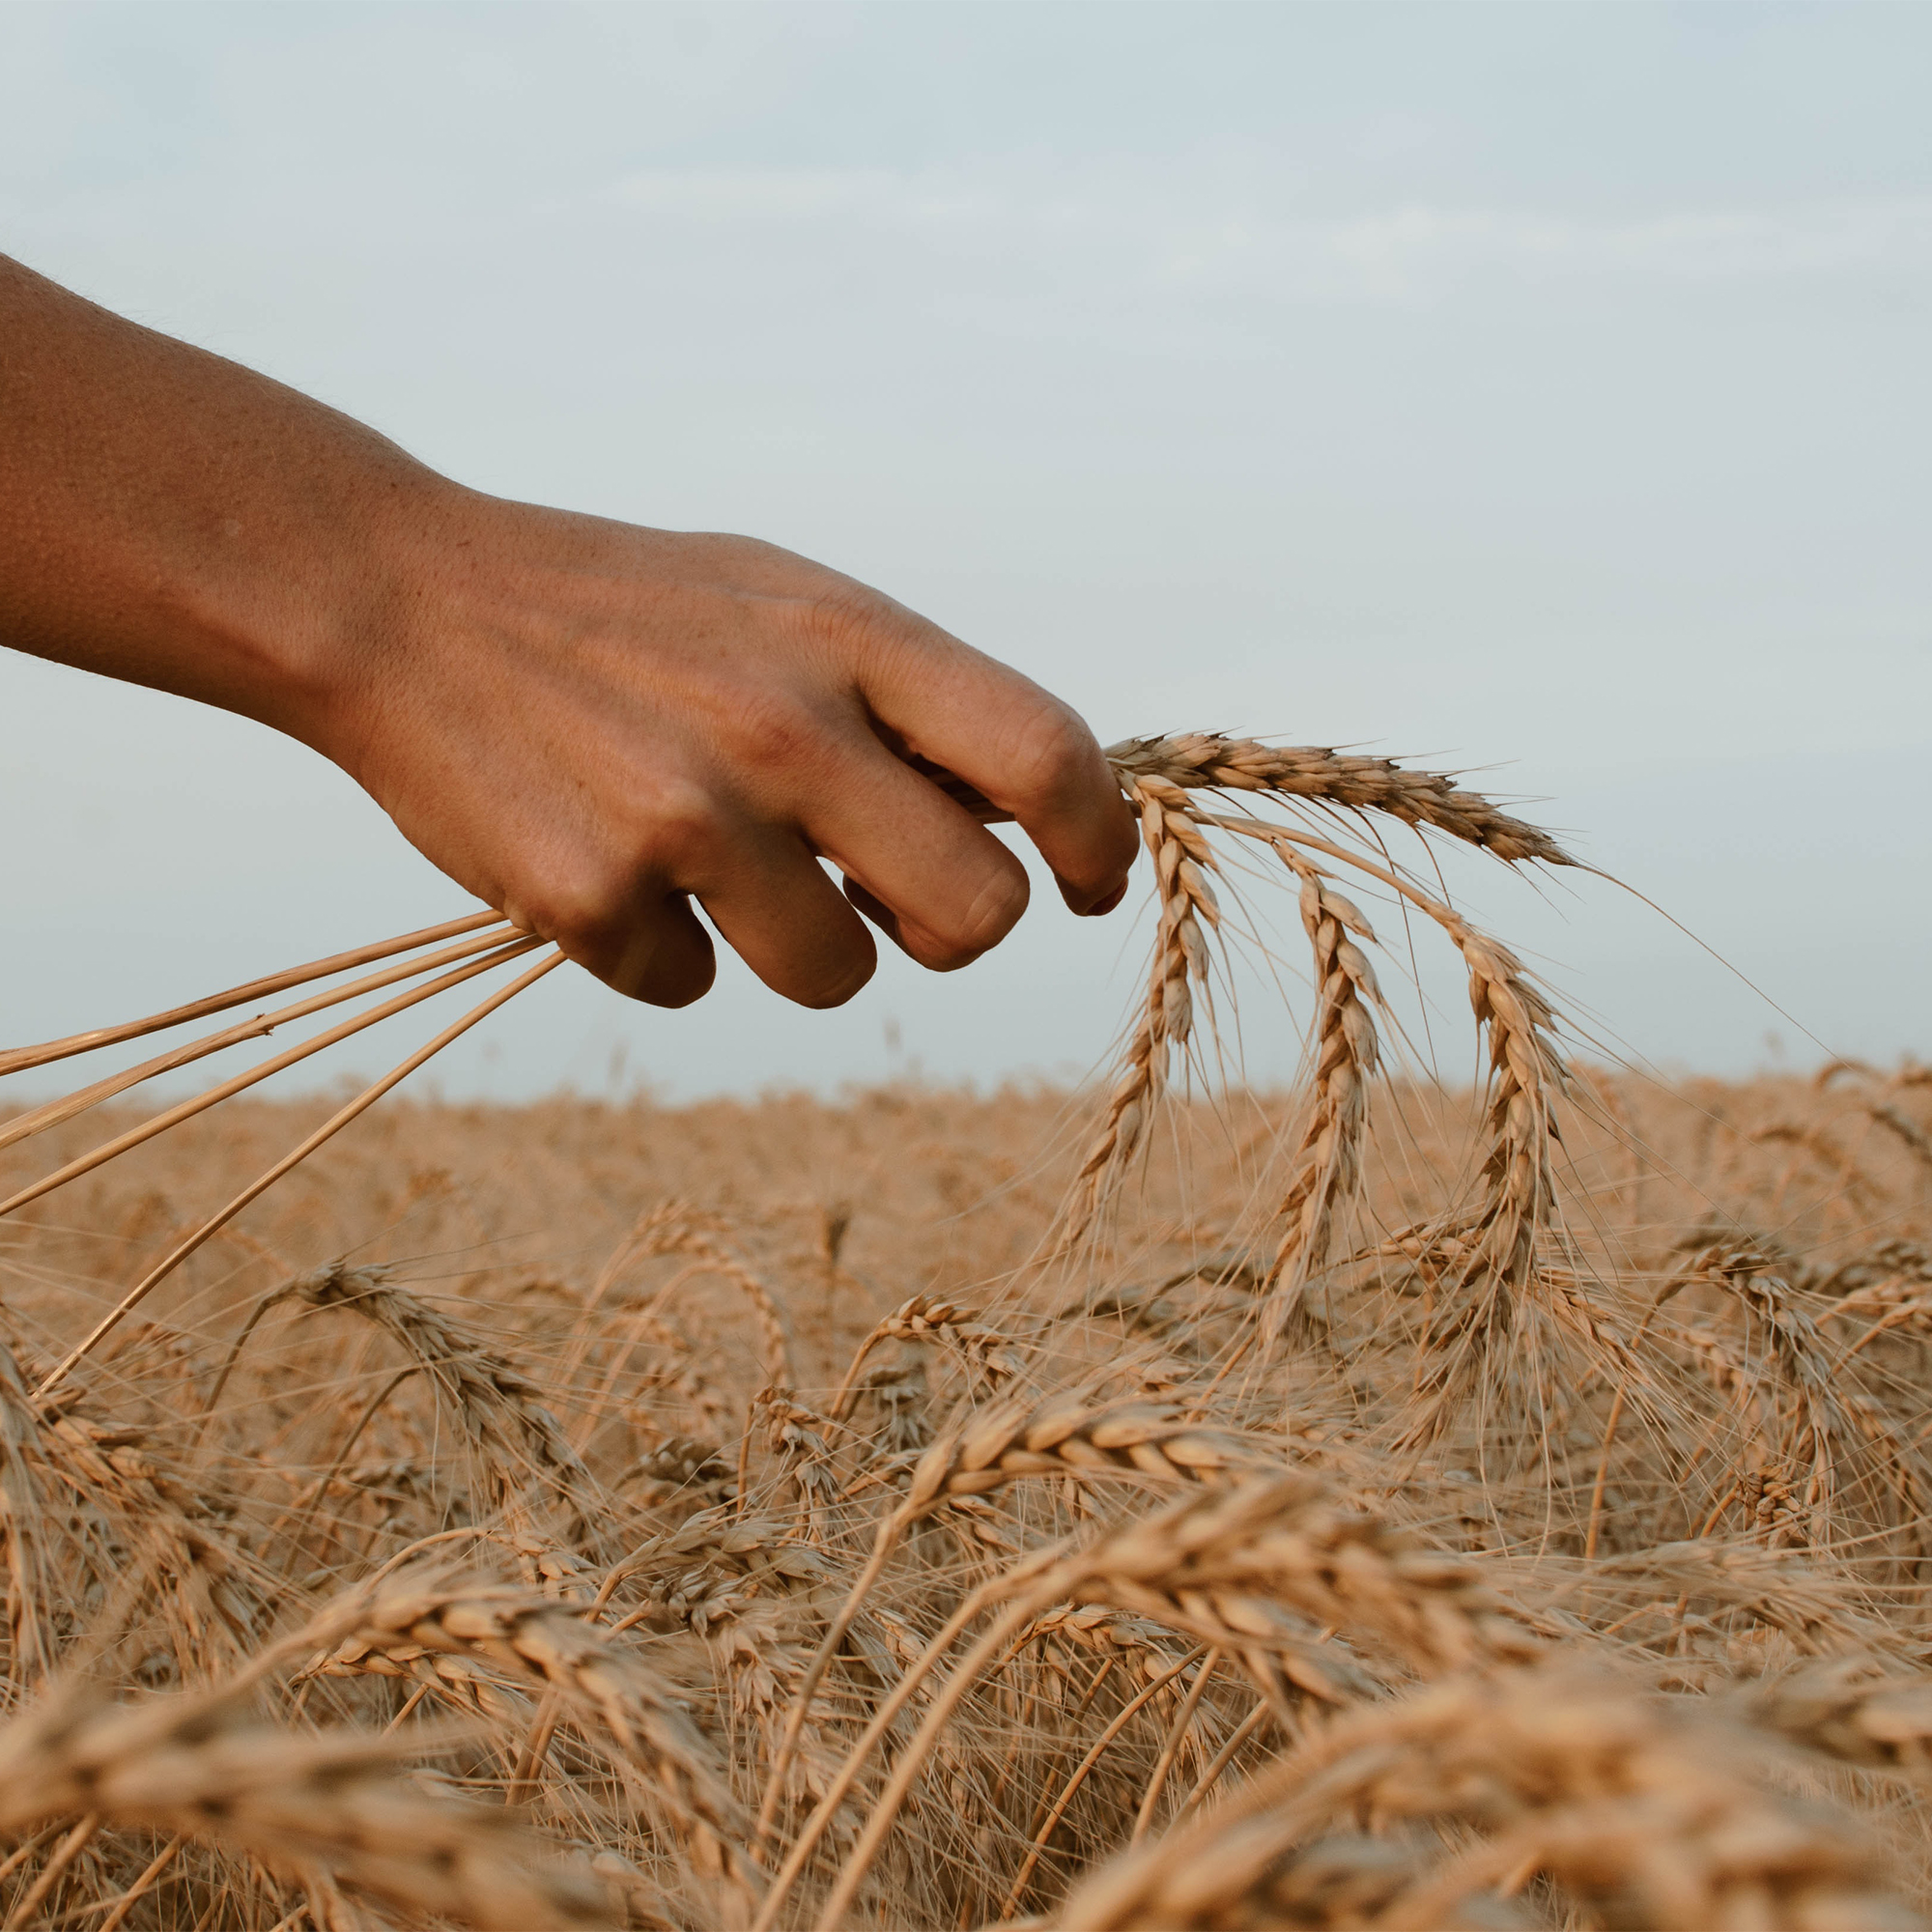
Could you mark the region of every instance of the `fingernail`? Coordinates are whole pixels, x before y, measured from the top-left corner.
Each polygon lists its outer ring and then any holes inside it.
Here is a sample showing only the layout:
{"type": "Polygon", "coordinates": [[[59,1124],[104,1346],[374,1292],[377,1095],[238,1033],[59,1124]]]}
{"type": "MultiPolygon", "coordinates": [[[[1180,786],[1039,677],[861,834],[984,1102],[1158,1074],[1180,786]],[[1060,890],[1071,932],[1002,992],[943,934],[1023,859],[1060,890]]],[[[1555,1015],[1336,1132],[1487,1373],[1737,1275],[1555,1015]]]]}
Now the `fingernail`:
{"type": "Polygon", "coordinates": [[[1098,917],[1113,912],[1122,901],[1126,892],[1126,882],[1123,881],[1110,893],[1086,909],[1085,917],[1098,917]]]}

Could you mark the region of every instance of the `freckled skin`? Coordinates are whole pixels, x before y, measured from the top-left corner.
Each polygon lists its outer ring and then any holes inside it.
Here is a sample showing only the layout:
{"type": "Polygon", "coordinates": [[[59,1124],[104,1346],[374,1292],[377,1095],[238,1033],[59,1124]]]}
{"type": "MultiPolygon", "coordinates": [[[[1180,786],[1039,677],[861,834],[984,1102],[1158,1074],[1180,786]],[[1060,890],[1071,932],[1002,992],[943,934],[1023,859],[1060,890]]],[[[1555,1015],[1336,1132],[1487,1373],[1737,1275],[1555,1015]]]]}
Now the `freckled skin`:
{"type": "Polygon", "coordinates": [[[672,1007],[700,997],[714,977],[712,942],[692,901],[770,987],[809,1007],[838,1005],[869,979],[876,957],[862,913],[923,965],[951,971],[999,942],[1026,908],[1027,878],[1014,856],[927,774],[934,767],[961,778],[1032,838],[1076,913],[1118,905],[1136,846],[1133,824],[1091,732],[1065,703],[878,592],[803,557],[745,537],[661,531],[488,497],[442,478],[366,427],[255,373],[115,317],[0,256],[0,644],[233,710],[295,736],[348,770],[443,871],[631,996],[672,1007]]]}

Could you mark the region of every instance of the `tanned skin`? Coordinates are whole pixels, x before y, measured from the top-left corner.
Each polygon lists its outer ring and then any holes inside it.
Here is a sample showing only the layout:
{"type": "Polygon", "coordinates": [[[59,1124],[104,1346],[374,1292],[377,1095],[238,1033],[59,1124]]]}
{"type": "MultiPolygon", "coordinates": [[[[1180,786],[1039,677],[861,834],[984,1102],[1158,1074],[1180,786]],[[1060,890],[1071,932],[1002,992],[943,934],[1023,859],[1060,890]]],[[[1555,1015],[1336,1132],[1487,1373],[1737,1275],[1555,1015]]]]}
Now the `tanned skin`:
{"type": "Polygon", "coordinates": [[[1104,913],[1120,901],[1136,846],[1134,826],[1090,730],[1065,703],[877,591],[800,556],[746,537],[664,531],[493,497],[446,480],[370,429],[252,371],[112,315],[0,255],[0,645],[219,706],[285,732],[337,763],[370,793],[419,850],[459,884],[631,996],[668,1007],[698,999],[716,973],[712,943],[692,900],[769,987],[810,1008],[842,1004],[869,979],[877,958],[861,911],[923,966],[956,969],[1003,939],[1026,908],[1028,885],[1018,859],[924,772],[941,766],[1019,821],[1077,914],[1104,913]]]}

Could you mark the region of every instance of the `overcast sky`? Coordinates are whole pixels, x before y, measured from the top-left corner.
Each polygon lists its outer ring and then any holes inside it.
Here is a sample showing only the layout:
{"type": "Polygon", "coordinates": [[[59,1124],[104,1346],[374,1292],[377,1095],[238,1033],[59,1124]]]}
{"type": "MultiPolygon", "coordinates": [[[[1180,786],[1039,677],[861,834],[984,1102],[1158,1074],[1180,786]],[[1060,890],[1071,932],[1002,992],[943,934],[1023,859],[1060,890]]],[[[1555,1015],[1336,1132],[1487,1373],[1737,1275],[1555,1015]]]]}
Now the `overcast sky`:
{"type": "MultiPolygon", "coordinates": [[[[1473,902],[1633,1057],[1727,1071],[1833,1050],[1931,1056],[1932,700],[1932,9],[1919,5],[993,5],[574,7],[0,5],[0,248],[117,309],[308,388],[474,486],[653,524],[753,531],[870,580],[1068,696],[1105,736],[1208,724],[1474,766],[1714,945],[1792,1015],[1783,1018],[1636,901],[1592,882],[1549,894],[1472,874],[1473,902]]],[[[65,1032],[466,908],[350,783],[302,749],[220,715],[0,653],[0,1043],[65,1032]]],[[[1040,895],[1020,936],[966,975],[934,980],[896,961],[840,1013],[805,1015],[736,972],[687,1013],[634,1009],[571,971],[448,1061],[449,1090],[511,1094],[645,1075],[668,1094],[875,1078],[915,1062],[941,1076],[1081,1071],[1103,1052],[1137,976],[1147,919],[1076,924],[1040,895]]],[[[1249,1008],[1249,1062],[1265,1075],[1293,1065],[1295,1031],[1249,1008]]]]}

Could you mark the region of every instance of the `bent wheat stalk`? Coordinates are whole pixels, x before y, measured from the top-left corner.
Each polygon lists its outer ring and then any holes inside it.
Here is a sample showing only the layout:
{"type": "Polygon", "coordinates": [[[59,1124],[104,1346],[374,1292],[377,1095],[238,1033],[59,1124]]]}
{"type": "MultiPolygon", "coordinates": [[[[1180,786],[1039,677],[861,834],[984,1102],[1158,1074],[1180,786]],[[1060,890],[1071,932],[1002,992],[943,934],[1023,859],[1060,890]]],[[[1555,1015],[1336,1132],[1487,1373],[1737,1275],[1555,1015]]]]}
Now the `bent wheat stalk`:
{"type": "Polygon", "coordinates": [[[766,1788],[757,1827],[761,1839],[770,1833],[784,1788],[784,1777],[826,1668],[908,1527],[953,1498],[980,1496],[1028,1476],[1115,1477],[1168,1484],[1240,1467],[1253,1453],[1239,1437],[1189,1423],[1152,1405],[1131,1404],[1096,1408],[1081,1391],[1036,1407],[1009,1398],[935,1441],[915,1465],[905,1498],[878,1526],[871,1553],[802,1676],[766,1788]]]}
{"type": "Polygon", "coordinates": [[[766,1932],[856,1775],[916,1686],[981,1610],[1004,1600],[1007,1605],[934,1695],[918,1732],[899,1755],[816,1921],[816,1932],[837,1932],[940,1733],[980,1674],[1039,1612],[1061,1599],[1113,1604],[1217,1645],[1272,1649],[1296,1680],[1336,1702],[1355,1681],[1343,1661],[1324,1667],[1308,1636],[1282,1608],[1310,1619],[1309,1630],[1359,1632],[1426,1667],[1457,1667],[1478,1658],[1520,1659],[1537,1654],[1540,1639],[1463,1562],[1408,1548],[1381,1523],[1333,1507],[1320,1482],[1294,1471],[1258,1478],[1184,1499],[1067,1554],[1045,1550],[973,1592],[904,1677],[848,1758],[838,1784],[808,1821],[777,1877],[753,1932],[766,1932]]]}

